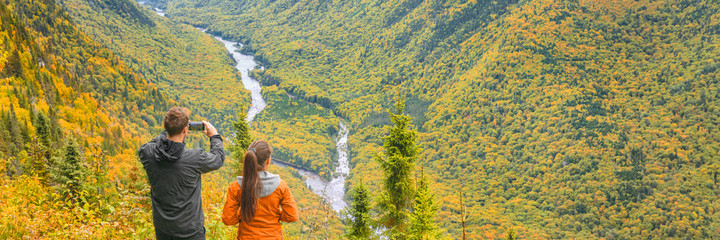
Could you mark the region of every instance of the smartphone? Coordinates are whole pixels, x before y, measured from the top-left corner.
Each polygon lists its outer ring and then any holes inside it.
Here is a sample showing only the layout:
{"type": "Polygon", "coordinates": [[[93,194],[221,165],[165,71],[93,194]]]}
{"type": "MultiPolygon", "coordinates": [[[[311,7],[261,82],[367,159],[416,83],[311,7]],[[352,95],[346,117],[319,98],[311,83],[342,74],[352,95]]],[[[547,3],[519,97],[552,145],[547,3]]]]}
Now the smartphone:
{"type": "Polygon", "coordinates": [[[192,131],[204,131],[205,129],[205,124],[204,126],[203,122],[190,122],[189,125],[189,130],[192,131]]]}

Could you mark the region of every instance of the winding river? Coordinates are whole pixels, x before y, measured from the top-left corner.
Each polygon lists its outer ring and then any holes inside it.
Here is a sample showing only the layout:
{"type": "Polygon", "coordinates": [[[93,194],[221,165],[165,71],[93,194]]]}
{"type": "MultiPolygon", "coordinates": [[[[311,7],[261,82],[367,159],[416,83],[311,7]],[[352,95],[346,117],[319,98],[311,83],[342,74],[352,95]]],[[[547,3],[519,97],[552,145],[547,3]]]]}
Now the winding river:
{"type": "MultiPolygon", "coordinates": [[[[232,56],[236,63],[236,68],[241,74],[242,82],[245,88],[251,91],[251,104],[246,117],[246,123],[251,124],[257,114],[259,114],[267,105],[266,101],[263,98],[261,92],[261,86],[258,80],[250,78],[249,73],[259,65],[254,60],[254,56],[241,54],[238,50],[242,45],[238,43],[225,40],[217,36],[212,36],[216,39],[222,42],[227,50],[232,56]]],[[[203,29],[199,29],[205,33],[207,32],[203,29]]]]}
{"type": "MultiPolygon", "coordinates": [[[[314,172],[296,168],[301,175],[305,177],[307,187],[320,196],[338,212],[346,207],[347,203],[344,200],[345,189],[344,188],[345,179],[349,172],[349,168],[347,154],[347,140],[349,131],[341,120],[339,122],[339,130],[336,142],[336,149],[338,153],[338,165],[333,174],[333,178],[328,182],[314,172]]],[[[261,94],[261,86],[258,81],[249,77],[249,71],[255,69],[258,65],[254,60],[253,56],[242,54],[236,50],[243,46],[240,43],[229,41],[217,36],[212,36],[216,39],[222,42],[228,51],[230,52],[236,63],[236,68],[241,74],[242,81],[246,89],[251,90],[251,106],[248,112],[246,120],[249,124],[253,121],[255,116],[261,112],[267,105],[261,94]]],[[[288,167],[288,165],[276,163],[274,164],[284,167],[288,167]]]]}
{"type": "MultiPolygon", "coordinates": [[[[300,174],[305,177],[306,186],[319,196],[321,196],[334,210],[338,212],[348,206],[344,199],[345,190],[344,185],[346,177],[349,173],[348,157],[347,152],[347,143],[349,131],[341,119],[339,122],[339,129],[336,141],[336,150],[338,153],[338,166],[332,174],[333,178],[328,182],[314,172],[284,164],[278,162],[274,162],[277,166],[295,168],[300,174]]],[[[226,40],[220,37],[209,34],[204,29],[198,28],[198,30],[210,35],[219,41],[222,42],[236,63],[236,69],[240,72],[242,82],[245,88],[251,92],[251,106],[248,111],[245,121],[251,124],[254,119],[267,105],[261,94],[261,85],[257,80],[253,79],[249,76],[249,72],[259,66],[254,60],[254,56],[242,54],[238,51],[242,44],[226,40]]],[[[160,16],[166,17],[164,9],[152,8],[160,16]]],[[[144,1],[139,1],[140,4],[147,5],[144,1]]]]}

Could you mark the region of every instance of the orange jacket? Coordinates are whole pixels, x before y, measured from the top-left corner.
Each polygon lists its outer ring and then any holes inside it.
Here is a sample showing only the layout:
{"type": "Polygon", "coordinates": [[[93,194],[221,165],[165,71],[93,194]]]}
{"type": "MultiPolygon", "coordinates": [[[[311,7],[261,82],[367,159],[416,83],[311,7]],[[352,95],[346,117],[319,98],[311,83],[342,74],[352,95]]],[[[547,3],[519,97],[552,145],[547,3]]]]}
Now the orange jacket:
{"type": "Polygon", "coordinates": [[[282,239],[282,229],[279,221],[290,222],[297,221],[299,216],[294,198],[286,182],[281,180],[276,190],[269,195],[258,199],[257,208],[253,221],[249,223],[241,221],[240,203],[241,189],[240,184],[236,181],[231,183],[228,190],[226,202],[223,209],[222,218],[223,223],[227,225],[238,225],[237,239],[282,239]]]}

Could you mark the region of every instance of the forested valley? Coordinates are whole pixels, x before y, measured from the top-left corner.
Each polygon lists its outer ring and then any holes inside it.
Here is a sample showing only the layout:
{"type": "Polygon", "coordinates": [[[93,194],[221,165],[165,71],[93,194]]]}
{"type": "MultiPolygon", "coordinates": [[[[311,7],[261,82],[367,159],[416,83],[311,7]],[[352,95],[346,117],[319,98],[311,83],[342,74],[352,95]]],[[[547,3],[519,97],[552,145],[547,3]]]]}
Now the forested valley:
{"type": "Polygon", "coordinates": [[[373,156],[379,152],[387,114],[395,98],[405,97],[419,135],[420,150],[417,165],[425,167],[440,205],[438,221],[449,237],[460,237],[462,207],[470,213],[468,232],[475,238],[498,238],[512,227],[519,236],[532,238],[709,238],[718,235],[717,193],[718,149],[718,12],[718,1],[305,1],[280,1],[170,0],[161,2],[170,17],[247,43],[268,68],[256,73],[261,81],[326,106],[352,122],[350,187],[357,185],[361,175],[372,193],[380,187],[379,167],[373,156]]]}
{"type": "MultiPolygon", "coordinates": [[[[336,214],[307,188],[295,170],[272,166],[290,184],[302,210],[300,222],[283,225],[287,239],[389,238],[394,239],[712,239],[720,234],[718,175],[720,171],[720,88],[720,2],[713,0],[450,1],[446,0],[334,1],[292,0],[148,0],[146,4],[165,10],[165,17],[153,13],[151,8],[130,0],[4,0],[0,10],[0,77],[3,84],[0,93],[0,169],[2,173],[0,238],[151,238],[153,233],[148,184],[135,154],[137,147],[162,131],[162,116],[170,106],[187,106],[195,117],[213,121],[233,145],[227,148],[231,156],[223,170],[203,178],[203,200],[209,239],[231,239],[237,230],[218,221],[228,183],[236,171],[242,133],[275,144],[277,157],[330,178],[337,163],[335,148],[338,118],[349,125],[350,170],[346,185],[348,209],[336,214]],[[250,74],[261,82],[268,107],[249,125],[242,125],[250,100],[222,44],[194,28],[243,43],[241,52],[253,55],[262,66],[250,74]]],[[[191,140],[196,147],[206,147],[200,134],[191,140]]]]}

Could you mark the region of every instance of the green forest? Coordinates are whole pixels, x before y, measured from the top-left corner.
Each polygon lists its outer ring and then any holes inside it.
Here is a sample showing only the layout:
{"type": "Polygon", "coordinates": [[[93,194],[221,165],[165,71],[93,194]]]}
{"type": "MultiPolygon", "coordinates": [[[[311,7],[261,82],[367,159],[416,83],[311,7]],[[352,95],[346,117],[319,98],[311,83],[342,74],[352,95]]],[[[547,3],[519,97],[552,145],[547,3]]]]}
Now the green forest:
{"type": "MultiPolygon", "coordinates": [[[[712,239],[720,234],[719,174],[720,165],[720,2],[715,0],[524,0],[502,1],[404,0],[331,1],[299,0],[149,0],[147,4],[166,10],[166,18],[131,0],[0,0],[0,167],[2,171],[0,197],[0,238],[58,239],[150,238],[154,236],[145,174],[135,155],[137,147],[162,131],[162,116],[172,106],[185,106],[192,111],[191,118],[210,120],[227,139],[237,133],[251,98],[241,84],[235,64],[222,44],[196,28],[246,45],[241,48],[263,66],[250,73],[263,84],[262,93],[268,105],[249,126],[250,139],[267,139],[276,150],[274,157],[305,167],[330,180],[337,165],[336,138],[340,119],[349,126],[350,173],[345,184],[349,208],[336,214],[305,186],[296,170],[272,166],[288,183],[299,203],[301,222],[284,224],[285,237],[292,239],[712,239]]],[[[233,238],[237,228],[218,222],[226,190],[238,165],[231,163],[203,178],[203,201],[209,240],[233,238]]],[[[192,136],[195,147],[205,147],[205,137],[192,136]]],[[[228,146],[234,161],[244,150],[228,146]]]]}

